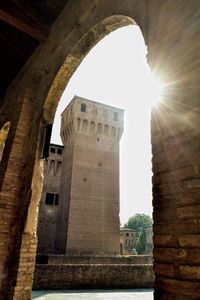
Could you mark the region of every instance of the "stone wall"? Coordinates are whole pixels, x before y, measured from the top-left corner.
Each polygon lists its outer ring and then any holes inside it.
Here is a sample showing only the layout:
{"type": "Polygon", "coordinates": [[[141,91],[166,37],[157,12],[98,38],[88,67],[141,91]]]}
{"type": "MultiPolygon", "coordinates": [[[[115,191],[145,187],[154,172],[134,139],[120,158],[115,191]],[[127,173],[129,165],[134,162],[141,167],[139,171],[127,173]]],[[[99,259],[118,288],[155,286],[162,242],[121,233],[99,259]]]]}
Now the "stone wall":
{"type": "Polygon", "coordinates": [[[49,289],[92,288],[148,288],[153,287],[154,276],[153,269],[152,265],[141,265],[125,264],[121,265],[107,264],[109,265],[93,264],[89,265],[81,264],[74,265],[70,264],[71,265],[36,265],[34,278],[34,282],[33,289],[49,289]]]}
{"type": "Polygon", "coordinates": [[[38,255],[37,258],[37,263],[39,264],[46,263],[51,265],[52,264],[102,264],[152,264],[153,262],[152,256],[143,255],[123,256],[76,256],[56,255],[42,256],[38,255]]]}

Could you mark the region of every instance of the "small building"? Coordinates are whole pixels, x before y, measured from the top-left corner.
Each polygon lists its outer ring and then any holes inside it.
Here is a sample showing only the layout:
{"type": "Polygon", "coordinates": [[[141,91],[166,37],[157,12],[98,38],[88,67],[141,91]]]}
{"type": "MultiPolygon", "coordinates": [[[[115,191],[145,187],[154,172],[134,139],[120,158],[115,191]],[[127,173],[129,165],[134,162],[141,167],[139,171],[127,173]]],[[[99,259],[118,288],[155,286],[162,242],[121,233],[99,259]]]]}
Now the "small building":
{"type": "Polygon", "coordinates": [[[130,255],[132,254],[136,254],[135,246],[136,244],[136,231],[132,229],[124,228],[120,228],[120,254],[130,255]]]}
{"type": "Polygon", "coordinates": [[[144,229],[145,233],[145,254],[148,255],[153,255],[153,232],[152,227],[147,227],[149,228],[144,229]]]}

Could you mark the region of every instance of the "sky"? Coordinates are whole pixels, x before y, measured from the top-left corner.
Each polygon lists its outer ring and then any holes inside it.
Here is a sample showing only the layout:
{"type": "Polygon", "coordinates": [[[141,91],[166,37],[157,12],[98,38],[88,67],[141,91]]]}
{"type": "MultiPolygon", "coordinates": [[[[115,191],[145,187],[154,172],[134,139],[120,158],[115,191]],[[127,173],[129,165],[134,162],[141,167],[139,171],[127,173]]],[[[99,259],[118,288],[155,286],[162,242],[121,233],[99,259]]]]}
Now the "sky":
{"type": "Polygon", "coordinates": [[[151,216],[152,212],[151,157],[150,130],[150,116],[151,106],[158,95],[159,87],[157,89],[156,82],[150,72],[146,59],[147,50],[139,26],[131,25],[119,29],[111,33],[100,41],[89,53],[82,62],[73,75],[62,96],[59,103],[54,122],[51,143],[62,144],[60,137],[60,116],[63,110],[75,95],[116,107],[125,109],[124,124],[124,131],[120,143],[120,221],[122,225],[127,222],[129,217],[137,213],[144,213],[151,216]]]}

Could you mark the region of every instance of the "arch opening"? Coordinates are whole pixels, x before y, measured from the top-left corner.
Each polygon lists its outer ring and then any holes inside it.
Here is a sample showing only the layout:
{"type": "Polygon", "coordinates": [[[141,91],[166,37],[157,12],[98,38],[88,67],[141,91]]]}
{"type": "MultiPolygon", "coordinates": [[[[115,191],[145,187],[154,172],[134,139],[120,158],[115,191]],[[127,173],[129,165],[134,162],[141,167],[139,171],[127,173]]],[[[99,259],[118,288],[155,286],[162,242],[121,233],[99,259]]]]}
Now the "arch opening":
{"type": "MultiPolygon", "coordinates": [[[[121,137],[122,133],[122,128],[118,128],[114,126],[110,126],[110,133],[114,139],[118,139],[121,137]]],[[[101,123],[97,123],[96,125],[99,136],[97,139],[98,142],[101,138],[101,133],[102,129],[103,127],[103,132],[107,132],[105,133],[108,134],[108,128],[109,128],[107,124],[105,125],[106,127],[104,128],[101,123]]],[[[45,105],[47,110],[47,103],[50,103],[50,100],[52,96],[55,92],[55,82],[60,79],[58,79],[60,75],[58,74],[52,87],[52,88],[49,93],[46,104],[45,105]]],[[[78,119],[78,127],[82,128],[83,133],[86,129],[86,121],[83,116],[82,121],[79,116],[78,119]]],[[[98,116],[99,112],[98,109],[94,108],[94,106],[92,106],[91,111],[94,121],[96,116],[98,116]]],[[[87,106],[83,102],[80,107],[80,112],[85,113],[87,110],[87,106]]],[[[109,115],[106,109],[105,111],[105,108],[102,112],[103,118],[107,119],[109,115]]],[[[113,120],[117,122],[118,120],[118,114],[115,112],[113,116],[113,120]]],[[[49,109],[49,113],[46,109],[45,115],[46,117],[51,114],[49,109]]],[[[94,131],[94,127],[93,124],[95,123],[92,119],[92,131],[94,131]]],[[[98,166],[102,166],[102,162],[98,162],[98,166]]],[[[77,47],[82,47],[82,46],[81,42],[77,47]]],[[[69,118],[69,113],[66,113],[67,118],[69,118]]],[[[84,181],[87,182],[87,178],[84,177],[84,181]]],[[[91,125],[90,126],[90,130],[87,131],[91,133],[91,125]]],[[[129,17],[126,21],[130,22],[130,21],[129,17]]],[[[54,103],[54,111],[55,109],[56,103],[54,103]]],[[[74,50],[74,52],[79,51],[80,53],[80,50],[74,50]]],[[[124,222],[128,220],[127,219],[122,221],[124,222]]],[[[114,29],[116,29],[116,25],[115,24],[114,29]]],[[[68,86],[67,84],[66,89],[67,91],[68,86]]],[[[71,106],[70,111],[72,111],[72,107],[71,106]]],[[[149,165],[149,170],[151,170],[151,168],[149,165]]],[[[120,20],[123,17],[121,16],[120,16],[120,20]]],[[[88,53],[89,49],[85,52],[88,53]]],[[[88,49],[92,46],[90,44],[90,46],[88,49]]],[[[148,117],[148,122],[150,121],[148,117]]],[[[150,132],[150,127],[149,129],[149,134],[150,132]]],[[[68,60],[66,59],[65,63],[68,60]]],[[[119,24],[118,22],[117,27],[119,24]]],[[[65,68],[67,65],[66,63],[65,68]]],[[[119,204],[118,202],[115,203],[119,204]]],[[[69,68],[69,67],[70,66],[66,67],[69,68]]],[[[143,107],[139,108],[142,109],[142,108],[143,107]]],[[[110,18],[109,21],[110,23],[110,18]]],[[[63,84],[62,82],[61,85],[63,84]]]]}

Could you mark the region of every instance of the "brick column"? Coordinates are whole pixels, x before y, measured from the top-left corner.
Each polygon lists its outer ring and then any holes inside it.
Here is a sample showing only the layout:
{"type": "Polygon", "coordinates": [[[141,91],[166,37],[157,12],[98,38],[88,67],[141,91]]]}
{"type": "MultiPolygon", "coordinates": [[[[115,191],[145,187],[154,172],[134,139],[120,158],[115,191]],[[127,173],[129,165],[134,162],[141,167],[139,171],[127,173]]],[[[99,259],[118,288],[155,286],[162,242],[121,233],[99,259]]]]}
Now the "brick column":
{"type": "MultiPolygon", "coordinates": [[[[24,85],[18,88],[18,93],[22,96],[15,99],[17,103],[16,113],[13,113],[10,120],[11,124],[2,159],[0,172],[1,172],[0,184],[1,188],[0,211],[1,216],[0,221],[1,228],[0,233],[0,299],[4,300],[10,299],[26,299],[30,299],[30,290],[32,282],[31,272],[34,268],[34,251],[33,243],[36,248],[36,241],[34,235],[34,228],[33,232],[27,230],[27,235],[24,235],[25,225],[27,221],[27,214],[31,203],[35,203],[34,194],[39,201],[40,197],[35,189],[33,194],[33,169],[39,169],[33,166],[38,166],[36,159],[36,153],[40,156],[41,148],[42,131],[40,131],[40,138],[38,138],[42,108],[33,96],[34,84],[29,88],[28,82],[24,81],[24,85]],[[27,260],[29,268],[25,271],[22,267],[27,260]],[[32,93],[32,97],[27,93],[28,88],[32,93]],[[29,293],[29,298],[25,296],[29,293]],[[23,293],[20,292],[23,288],[23,293]]],[[[14,101],[15,89],[9,96],[10,101],[14,101]]],[[[42,179],[38,176],[38,183],[42,184],[42,179]]],[[[33,214],[33,219],[37,218],[36,210],[33,214]]]]}
{"type": "Polygon", "coordinates": [[[20,254],[18,268],[16,280],[16,284],[14,289],[13,300],[24,300],[31,299],[31,294],[33,278],[34,271],[35,265],[35,260],[37,245],[37,239],[35,235],[25,234],[24,233],[22,237],[22,241],[20,250],[20,254]]]}
{"type": "Polygon", "coordinates": [[[198,299],[200,289],[199,274],[200,229],[199,225],[200,211],[199,201],[200,185],[200,172],[199,163],[200,159],[199,148],[200,142],[199,129],[200,123],[199,119],[200,111],[182,110],[177,111],[173,105],[168,106],[167,102],[162,104],[153,112],[152,127],[153,172],[154,172],[153,180],[154,230],[154,269],[156,277],[155,284],[155,299],[198,299]]]}
{"type": "Polygon", "coordinates": [[[160,1],[150,1],[150,8],[153,13],[149,16],[148,31],[148,58],[152,69],[165,85],[162,102],[152,110],[151,133],[152,142],[153,186],[154,253],[155,288],[154,299],[175,299],[179,300],[188,299],[199,299],[200,283],[199,278],[200,228],[199,198],[200,192],[200,153],[199,149],[200,143],[200,110],[199,101],[200,97],[199,78],[200,62],[199,58],[200,46],[198,41],[200,36],[199,9],[198,1],[169,1],[161,1],[159,16],[156,12],[156,4],[160,1]]]}

